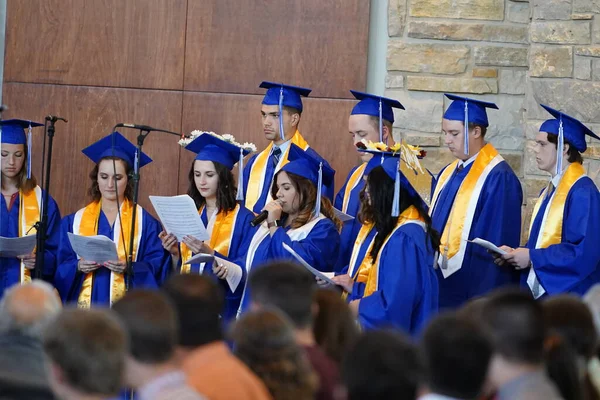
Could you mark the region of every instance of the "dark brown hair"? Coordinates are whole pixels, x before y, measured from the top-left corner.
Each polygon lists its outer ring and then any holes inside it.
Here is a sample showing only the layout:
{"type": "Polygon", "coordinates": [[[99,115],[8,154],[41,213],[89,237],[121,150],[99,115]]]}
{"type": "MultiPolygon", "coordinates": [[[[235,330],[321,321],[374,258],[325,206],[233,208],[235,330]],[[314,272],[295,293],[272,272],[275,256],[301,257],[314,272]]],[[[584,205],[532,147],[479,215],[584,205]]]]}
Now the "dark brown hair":
{"type": "Polygon", "coordinates": [[[124,164],[126,173],[126,178],[128,179],[126,188],[124,194],[125,198],[131,201],[133,200],[133,190],[134,182],[131,178],[132,168],[126,161],[120,158],[116,157],[108,156],[103,158],[97,163],[89,174],[89,178],[91,179],[92,183],[88,190],[88,194],[92,199],[94,201],[99,201],[101,198],[101,193],[99,189],[98,181],[99,165],[103,160],[109,160],[120,161],[124,164]]]}
{"type": "MultiPolygon", "coordinates": [[[[237,190],[232,172],[222,164],[217,162],[212,162],[218,177],[218,186],[216,195],[217,199],[217,207],[219,211],[229,212],[235,209],[236,205],[236,190],[237,190]]],[[[192,164],[188,174],[188,189],[187,194],[194,200],[195,204],[198,209],[206,204],[206,200],[200,193],[195,183],[194,176],[194,172],[195,160],[192,164]]]]}
{"type": "Polygon", "coordinates": [[[317,377],[313,371],[304,351],[296,342],[293,326],[282,313],[274,309],[266,309],[244,314],[235,324],[231,335],[234,342],[234,353],[240,359],[262,380],[275,400],[313,400],[317,389],[317,377]]]}
{"type": "Polygon", "coordinates": [[[482,138],[484,138],[487,132],[487,127],[484,126],[479,124],[473,123],[469,123],[468,126],[468,130],[471,131],[477,127],[479,127],[481,131],[482,138]]]}
{"type": "Polygon", "coordinates": [[[328,289],[318,289],[315,295],[315,299],[318,306],[318,312],[313,324],[313,332],[317,343],[326,353],[331,358],[339,364],[349,348],[357,339],[360,333],[355,319],[346,302],[340,296],[339,291],[328,289]]]}
{"type": "MultiPolygon", "coordinates": [[[[314,209],[316,203],[317,189],[313,183],[308,179],[292,173],[286,172],[292,184],[297,192],[299,206],[298,215],[290,224],[293,229],[299,228],[309,222],[313,216],[314,209]]],[[[332,221],[335,225],[339,232],[341,228],[342,224],[335,214],[333,206],[328,198],[321,196],[321,213],[332,221]]],[[[271,191],[271,196],[276,199],[278,190],[276,183],[279,175],[283,171],[279,171],[275,175],[271,191]]]]}
{"type": "MultiPolygon", "coordinates": [[[[564,143],[569,144],[569,148],[567,151],[568,163],[576,163],[583,164],[583,158],[581,154],[572,144],[565,140],[564,143]]],[[[557,148],[558,140],[558,135],[553,134],[551,133],[547,133],[547,138],[548,142],[553,143],[557,148]]]]}
{"type": "Polygon", "coordinates": [[[16,177],[17,185],[17,189],[21,190],[23,193],[28,194],[37,186],[37,181],[32,172],[31,178],[27,180],[27,162],[28,150],[26,145],[23,145],[23,154],[24,162],[22,167],[16,177]]]}
{"type": "MultiPolygon", "coordinates": [[[[383,126],[387,127],[389,131],[389,138],[387,139],[392,140],[393,138],[393,125],[390,121],[383,119],[383,126]]],[[[371,125],[375,128],[378,133],[379,129],[379,117],[375,116],[370,116],[369,120],[370,120],[371,125]]]]}

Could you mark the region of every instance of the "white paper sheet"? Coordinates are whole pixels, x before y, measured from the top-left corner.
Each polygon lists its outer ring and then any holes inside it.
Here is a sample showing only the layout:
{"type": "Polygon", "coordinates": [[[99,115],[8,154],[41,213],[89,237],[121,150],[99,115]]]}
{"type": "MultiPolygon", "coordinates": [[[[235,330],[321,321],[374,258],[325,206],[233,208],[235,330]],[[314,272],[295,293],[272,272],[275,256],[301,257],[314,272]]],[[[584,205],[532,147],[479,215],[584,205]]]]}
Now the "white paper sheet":
{"type": "Polygon", "coordinates": [[[178,196],[149,196],[150,200],[160,219],[167,233],[171,233],[175,235],[180,243],[185,236],[191,236],[201,241],[209,240],[210,238],[202,221],[192,198],[187,195],[180,195],[178,196]]]}
{"type": "Polygon", "coordinates": [[[0,255],[3,257],[16,257],[21,256],[28,255],[32,253],[36,245],[36,236],[37,235],[33,234],[22,237],[10,238],[0,237],[0,255]]]}
{"type": "Polygon", "coordinates": [[[212,268],[213,263],[216,259],[217,264],[221,264],[227,267],[228,272],[226,280],[232,292],[236,290],[243,277],[243,272],[240,266],[234,263],[219,257],[208,254],[203,253],[199,253],[194,256],[188,260],[185,264],[199,264],[206,263],[203,267],[201,264],[201,271],[204,268],[212,268]]]}
{"type": "Polygon", "coordinates": [[[341,220],[340,221],[344,223],[344,222],[349,221],[355,219],[355,218],[341,211],[336,208],[334,208],[334,212],[337,218],[341,220]]]}
{"type": "Polygon", "coordinates": [[[316,277],[327,282],[328,283],[335,286],[337,284],[324,273],[318,270],[311,266],[299,255],[289,246],[285,243],[282,243],[283,248],[291,254],[296,260],[316,277]]]}
{"type": "Polygon", "coordinates": [[[479,245],[493,252],[503,255],[507,254],[507,252],[501,249],[494,244],[490,242],[480,238],[476,238],[468,242],[470,242],[479,245]]]}
{"type": "Polygon", "coordinates": [[[109,238],[103,235],[87,236],[76,235],[72,233],[68,232],[68,237],[72,247],[78,257],[88,261],[94,261],[98,263],[103,263],[109,261],[114,261],[119,259],[115,243],[109,238]]]}

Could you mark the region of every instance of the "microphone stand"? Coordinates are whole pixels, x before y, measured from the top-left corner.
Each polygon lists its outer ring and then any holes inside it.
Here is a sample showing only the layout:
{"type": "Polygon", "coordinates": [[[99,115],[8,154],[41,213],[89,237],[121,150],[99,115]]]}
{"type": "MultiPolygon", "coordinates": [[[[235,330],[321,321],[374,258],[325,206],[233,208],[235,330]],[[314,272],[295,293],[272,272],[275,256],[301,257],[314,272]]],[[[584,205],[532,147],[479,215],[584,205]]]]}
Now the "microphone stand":
{"type": "Polygon", "coordinates": [[[34,269],[32,275],[33,279],[41,279],[43,276],[43,272],[45,257],[45,246],[47,238],[48,214],[48,210],[50,183],[53,142],[56,121],[60,120],[66,123],[69,122],[66,119],[55,116],[48,116],[44,119],[50,123],[47,129],[48,143],[48,147],[46,159],[46,163],[44,183],[44,188],[42,204],[42,211],[41,220],[34,225],[36,228],[36,238],[37,242],[36,249],[36,260],[34,269]]]}

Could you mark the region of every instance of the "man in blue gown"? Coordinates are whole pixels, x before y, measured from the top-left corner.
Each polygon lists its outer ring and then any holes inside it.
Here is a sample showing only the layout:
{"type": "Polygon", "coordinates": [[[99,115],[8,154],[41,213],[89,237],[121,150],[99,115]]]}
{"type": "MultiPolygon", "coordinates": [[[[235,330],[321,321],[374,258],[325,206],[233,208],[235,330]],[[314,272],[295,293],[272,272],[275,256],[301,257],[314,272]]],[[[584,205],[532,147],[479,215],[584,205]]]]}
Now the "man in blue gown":
{"type": "Polygon", "coordinates": [[[537,136],[535,150],[537,164],[540,170],[550,173],[552,177],[548,187],[543,190],[534,208],[529,233],[529,238],[525,247],[514,249],[504,247],[509,253],[503,256],[504,261],[522,272],[521,280],[522,286],[528,288],[536,299],[551,295],[568,292],[583,295],[591,286],[600,281],[600,193],[592,180],[585,175],[581,153],[587,150],[586,135],[599,139],[599,137],[577,120],[547,106],[541,105],[556,118],[543,123],[537,136]]]}
{"type": "Polygon", "coordinates": [[[445,113],[442,125],[444,141],[456,159],[441,171],[433,194],[430,210],[434,228],[442,234],[437,273],[440,284],[440,309],[459,307],[471,298],[483,295],[497,287],[518,282],[519,274],[510,268],[498,268],[494,263],[493,257],[482,247],[467,242],[478,237],[499,245],[506,244],[517,247],[520,242],[522,194],[520,182],[510,167],[491,144],[485,142],[485,135],[488,125],[486,108],[498,108],[495,104],[447,94],[446,96],[453,101],[445,113]]]}

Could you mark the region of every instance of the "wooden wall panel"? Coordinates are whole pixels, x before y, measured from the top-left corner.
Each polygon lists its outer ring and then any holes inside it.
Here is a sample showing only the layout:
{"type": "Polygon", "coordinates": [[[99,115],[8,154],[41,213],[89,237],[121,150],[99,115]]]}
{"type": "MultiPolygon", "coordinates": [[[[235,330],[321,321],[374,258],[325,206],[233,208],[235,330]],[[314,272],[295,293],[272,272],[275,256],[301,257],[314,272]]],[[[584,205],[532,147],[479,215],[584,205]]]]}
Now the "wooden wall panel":
{"type": "MultiPolygon", "coordinates": [[[[109,133],[117,122],[126,122],[149,125],[179,132],[182,103],[181,92],[81,87],[54,85],[8,83],[4,85],[4,101],[10,105],[10,110],[5,113],[4,118],[19,118],[43,121],[45,115],[52,114],[68,118],[69,124],[58,123],[54,142],[51,187],[51,194],[57,201],[64,215],[76,211],[88,202],[87,191],[90,182],[88,176],[94,164],[82,154],[80,150],[109,133]]],[[[154,132],[145,140],[144,151],[155,161],[141,170],[140,202],[148,211],[153,211],[148,198],[149,194],[172,195],[177,192],[177,180],[180,150],[175,136],[154,132]]],[[[33,172],[40,180],[42,128],[36,129],[33,172]]],[[[135,144],[138,131],[124,129],[120,132],[135,144]]]]}
{"type": "Polygon", "coordinates": [[[212,92],[249,93],[262,93],[257,87],[262,80],[278,81],[313,88],[312,97],[350,98],[349,89],[363,90],[366,85],[367,53],[369,17],[369,0],[256,0],[236,1],[210,0],[189,0],[185,64],[185,90],[212,92]]]}
{"type": "MultiPolygon", "coordinates": [[[[260,113],[262,96],[254,95],[234,95],[185,92],[183,100],[183,116],[182,129],[186,134],[195,129],[233,134],[238,141],[254,142],[259,150],[263,149],[269,144],[263,135],[260,113]]],[[[348,131],[348,117],[355,102],[347,100],[307,99],[304,103],[305,107],[300,125],[300,131],[312,147],[330,162],[336,171],[336,192],[341,187],[349,171],[358,161],[358,156],[354,149],[348,131]]],[[[193,157],[192,153],[184,151],[181,158],[179,188],[181,194],[187,190],[187,176],[193,157]]]]}
{"type": "Polygon", "coordinates": [[[182,89],[187,0],[8,0],[7,16],[6,49],[4,81],[52,83],[83,85],[164,89],[182,89]]]}

